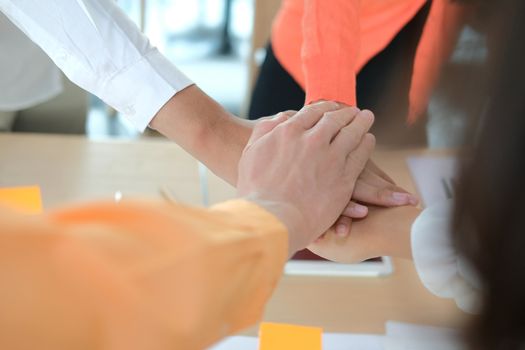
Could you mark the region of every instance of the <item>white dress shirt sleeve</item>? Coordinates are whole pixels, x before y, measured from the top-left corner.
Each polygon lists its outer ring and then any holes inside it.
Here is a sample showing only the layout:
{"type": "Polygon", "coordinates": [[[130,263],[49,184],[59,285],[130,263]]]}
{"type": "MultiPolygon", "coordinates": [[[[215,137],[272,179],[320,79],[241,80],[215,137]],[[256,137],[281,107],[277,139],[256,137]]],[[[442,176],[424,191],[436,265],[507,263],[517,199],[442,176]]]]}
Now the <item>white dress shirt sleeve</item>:
{"type": "Polygon", "coordinates": [[[424,286],[434,294],[440,297],[453,298],[460,309],[469,313],[478,313],[480,304],[480,292],[481,288],[475,271],[465,259],[459,255],[452,242],[451,226],[453,201],[448,201],[429,207],[423,211],[413,224],[411,232],[411,240],[413,257],[417,272],[424,286]]]}
{"type": "Polygon", "coordinates": [[[7,18],[0,12],[0,95],[0,110],[14,112],[35,106],[49,100],[63,92],[62,73],[43,51],[37,46],[7,18]]]}
{"type": "Polygon", "coordinates": [[[139,130],[144,130],[161,107],[176,93],[193,83],[161,54],[112,0],[0,0],[0,10],[16,25],[49,55],[54,62],[71,81],[100,98],[127,117],[139,130]]]}

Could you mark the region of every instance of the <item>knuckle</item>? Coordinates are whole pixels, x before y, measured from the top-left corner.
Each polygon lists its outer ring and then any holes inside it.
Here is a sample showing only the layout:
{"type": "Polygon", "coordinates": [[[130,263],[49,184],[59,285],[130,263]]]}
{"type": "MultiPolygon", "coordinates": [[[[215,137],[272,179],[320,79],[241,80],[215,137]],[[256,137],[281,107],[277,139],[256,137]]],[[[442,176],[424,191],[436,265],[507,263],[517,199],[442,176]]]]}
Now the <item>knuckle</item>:
{"type": "Polygon", "coordinates": [[[285,123],[278,125],[276,128],[277,131],[281,133],[282,136],[286,138],[290,138],[297,134],[297,124],[295,123],[285,123]]]}
{"type": "Polygon", "coordinates": [[[318,109],[319,109],[319,104],[309,104],[311,105],[306,105],[301,108],[300,112],[314,111],[318,109]]]}
{"type": "Polygon", "coordinates": [[[349,128],[347,129],[346,130],[346,137],[357,143],[358,142],[361,140],[361,135],[359,131],[354,128],[349,128]]]}
{"type": "Polygon", "coordinates": [[[354,106],[349,106],[351,107],[346,107],[345,110],[346,110],[353,115],[354,115],[358,114],[361,110],[358,107],[354,106]]]}
{"type": "Polygon", "coordinates": [[[312,146],[317,146],[322,143],[324,142],[324,136],[321,132],[315,131],[313,132],[311,132],[307,133],[306,140],[307,138],[307,145],[312,146]]]}
{"type": "Polygon", "coordinates": [[[331,110],[336,110],[340,108],[340,106],[337,102],[331,101],[326,101],[325,103],[325,107],[331,110]]]}
{"type": "Polygon", "coordinates": [[[320,113],[325,112],[323,111],[335,110],[339,108],[339,106],[336,102],[330,101],[322,101],[320,102],[308,105],[302,108],[305,110],[312,111],[320,113]]]}
{"type": "Polygon", "coordinates": [[[324,116],[327,122],[334,126],[338,129],[342,129],[345,125],[345,121],[343,118],[346,116],[337,113],[335,112],[326,112],[324,116]]]}
{"type": "Polygon", "coordinates": [[[366,119],[373,123],[375,118],[375,116],[373,112],[369,110],[365,109],[366,110],[362,110],[360,113],[361,116],[366,119]]]}
{"type": "Polygon", "coordinates": [[[272,119],[270,118],[263,118],[265,119],[260,119],[255,126],[254,130],[255,129],[262,129],[266,128],[272,124],[272,119]]]}
{"type": "Polygon", "coordinates": [[[375,196],[378,202],[381,203],[388,203],[391,196],[391,192],[390,190],[385,188],[381,188],[376,191],[375,196]]]}
{"type": "Polygon", "coordinates": [[[270,125],[272,122],[272,118],[265,118],[267,119],[262,119],[257,123],[256,127],[264,127],[270,125]]]}
{"type": "Polygon", "coordinates": [[[273,119],[279,119],[284,118],[288,119],[290,116],[291,115],[287,112],[279,112],[278,115],[277,113],[273,119]]]}
{"type": "Polygon", "coordinates": [[[342,135],[347,141],[348,146],[351,150],[355,149],[361,140],[360,141],[360,136],[356,130],[352,128],[343,128],[340,132],[342,135]]]}
{"type": "Polygon", "coordinates": [[[371,151],[375,148],[376,144],[376,138],[373,134],[369,133],[367,133],[364,138],[363,142],[364,142],[366,148],[371,151]]]}

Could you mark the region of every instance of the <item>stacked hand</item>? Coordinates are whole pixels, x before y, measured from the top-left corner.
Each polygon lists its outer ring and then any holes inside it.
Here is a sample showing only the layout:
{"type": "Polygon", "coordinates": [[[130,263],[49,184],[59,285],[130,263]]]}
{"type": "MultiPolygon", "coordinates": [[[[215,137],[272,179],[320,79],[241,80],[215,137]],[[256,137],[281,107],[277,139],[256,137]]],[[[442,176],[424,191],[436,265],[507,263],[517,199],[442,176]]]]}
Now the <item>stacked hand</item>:
{"type": "Polygon", "coordinates": [[[239,162],[238,193],[242,196],[257,203],[277,216],[288,227],[290,254],[307,246],[316,239],[334,223],[350,201],[357,179],[364,169],[372,153],[375,143],[374,137],[367,133],[373,122],[373,114],[368,111],[360,111],[354,107],[341,109],[338,104],[331,102],[324,102],[306,107],[294,115],[283,113],[273,119],[263,120],[257,124],[239,162]]]}
{"type": "Polygon", "coordinates": [[[417,208],[412,206],[404,206],[402,207],[387,208],[371,207],[367,219],[355,220],[348,235],[342,236],[338,234],[332,229],[328,230],[322,237],[307,248],[314,253],[329,260],[344,263],[354,263],[381,256],[392,256],[406,258],[410,258],[411,254],[410,241],[410,231],[412,224],[421,211],[417,208]]]}
{"type": "Polygon", "coordinates": [[[372,205],[386,207],[394,207],[410,205],[414,206],[418,204],[418,198],[396,185],[394,181],[371,160],[369,160],[365,168],[359,177],[355,187],[352,199],[334,226],[334,230],[336,234],[343,237],[349,234],[352,221],[352,219],[361,219],[367,216],[368,212],[367,206],[358,203],[363,203],[367,205],[372,205]]]}
{"type": "MultiPolygon", "coordinates": [[[[303,108],[300,112],[284,112],[273,118],[265,118],[257,123],[239,164],[238,190],[240,194],[258,203],[279,217],[288,227],[290,234],[290,253],[305,247],[325,232],[324,239],[311,246],[311,250],[325,256],[331,254],[334,239],[345,240],[350,233],[351,219],[360,219],[368,216],[368,207],[362,204],[392,207],[417,204],[417,198],[396,185],[393,180],[369,159],[374,145],[374,137],[367,133],[373,121],[373,113],[350,107],[341,109],[340,105],[330,102],[323,102],[303,108]]],[[[360,260],[376,254],[366,247],[359,253],[348,254],[347,259],[360,260]]],[[[341,243],[337,250],[339,261],[342,254],[341,243]]],[[[353,241],[357,241],[361,236],[353,235],[353,241]]],[[[364,245],[355,243],[356,249],[364,245]]],[[[368,239],[367,244],[374,240],[368,239]]]]}

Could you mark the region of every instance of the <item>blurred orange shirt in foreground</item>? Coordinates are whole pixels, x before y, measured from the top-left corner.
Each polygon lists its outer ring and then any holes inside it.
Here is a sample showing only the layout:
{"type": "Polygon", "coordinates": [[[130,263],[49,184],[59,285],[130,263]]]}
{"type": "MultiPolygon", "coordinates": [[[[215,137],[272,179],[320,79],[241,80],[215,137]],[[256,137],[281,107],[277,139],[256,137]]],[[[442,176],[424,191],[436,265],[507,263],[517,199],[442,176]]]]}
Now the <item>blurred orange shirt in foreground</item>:
{"type": "Polygon", "coordinates": [[[177,205],[143,202],[97,203],[68,208],[43,215],[27,216],[0,207],[0,349],[204,349],[223,337],[254,323],[261,317],[264,306],[281,275],[288,253],[287,230],[275,217],[251,202],[236,200],[217,205],[209,210],[191,208],[177,205]]]}

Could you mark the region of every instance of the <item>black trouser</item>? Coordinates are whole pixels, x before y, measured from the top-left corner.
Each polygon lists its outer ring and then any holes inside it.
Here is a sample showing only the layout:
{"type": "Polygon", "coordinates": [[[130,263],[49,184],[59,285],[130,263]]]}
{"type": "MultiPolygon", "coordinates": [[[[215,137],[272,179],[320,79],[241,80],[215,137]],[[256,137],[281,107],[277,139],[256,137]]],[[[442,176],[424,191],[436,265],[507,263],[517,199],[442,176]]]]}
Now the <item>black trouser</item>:
{"type": "MultiPolygon", "coordinates": [[[[414,59],[418,44],[430,9],[431,1],[428,1],[413,18],[394,38],[387,47],[371,59],[362,69],[357,76],[356,87],[356,94],[359,108],[372,110],[376,116],[376,121],[373,131],[377,135],[379,143],[418,144],[426,142],[425,122],[421,121],[410,128],[406,126],[406,117],[408,113],[408,99],[414,59]]],[[[274,55],[271,45],[268,45],[266,58],[261,68],[253,93],[249,113],[250,119],[257,119],[264,116],[269,116],[285,110],[299,110],[304,105],[305,99],[304,91],[281,65],[274,55]]]]}

